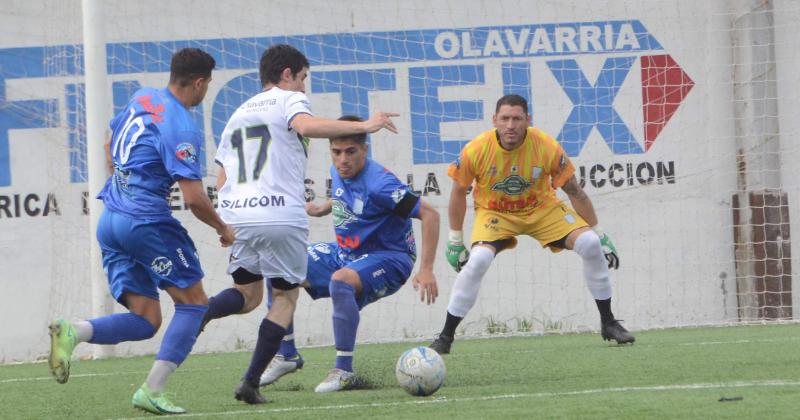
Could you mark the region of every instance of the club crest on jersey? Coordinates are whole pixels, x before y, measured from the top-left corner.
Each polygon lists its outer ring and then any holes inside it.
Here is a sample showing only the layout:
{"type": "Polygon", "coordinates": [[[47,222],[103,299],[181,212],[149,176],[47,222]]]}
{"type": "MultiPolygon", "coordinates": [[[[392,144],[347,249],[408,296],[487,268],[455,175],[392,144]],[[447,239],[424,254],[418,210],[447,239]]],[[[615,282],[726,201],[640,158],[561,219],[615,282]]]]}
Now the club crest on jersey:
{"type": "Polygon", "coordinates": [[[156,273],[165,276],[169,276],[173,267],[173,264],[171,260],[163,256],[159,256],[154,259],[151,264],[151,269],[156,273]]]}
{"type": "Polygon", "coordinates": [[[332,200],[332,212],[334,227],[336,228],[347,229],[347,225],[352,222],[358,219],[341,201],[337,200],[332,200]]]}
{"type": "Polygon", "coordinates": [[[189,143],[184,142],[179,144],[176,148],[176,152],[175,153],[177,158],[183,161],[186,161],[190,163],[193,163],[197,161],[197,154],[193,145],[189,143]]]}
{"type": "Polygon", "coordinates": [[[508,195],[519,195],[526,191],[529,187],[530,189],[531,183],[527,181],[519,175],[513,175],[506,177],[503,181],[496,183],[491,187],[492,191],[499,191],[504,193],[508,195]]]}

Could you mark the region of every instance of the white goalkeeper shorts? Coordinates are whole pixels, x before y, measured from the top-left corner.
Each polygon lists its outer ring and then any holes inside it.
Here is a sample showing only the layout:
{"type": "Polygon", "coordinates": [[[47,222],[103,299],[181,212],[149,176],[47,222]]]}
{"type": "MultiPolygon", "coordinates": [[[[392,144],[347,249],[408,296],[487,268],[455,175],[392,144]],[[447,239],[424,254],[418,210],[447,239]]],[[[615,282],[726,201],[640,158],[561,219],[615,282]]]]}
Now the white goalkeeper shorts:
{"type": "Polygon", "coordinates": [[[242,268],[253,274],[260,274],[266,278],[274,278],[279,277],[292,284],[300,284],[305,280],[307,272],[307,255],[306,250],[308,238],[308,229],[294,226],[266,225],[234,226],[236,239],[230,250],[229,264],[227,273],[231,274],[238,269],[242,268]]]}

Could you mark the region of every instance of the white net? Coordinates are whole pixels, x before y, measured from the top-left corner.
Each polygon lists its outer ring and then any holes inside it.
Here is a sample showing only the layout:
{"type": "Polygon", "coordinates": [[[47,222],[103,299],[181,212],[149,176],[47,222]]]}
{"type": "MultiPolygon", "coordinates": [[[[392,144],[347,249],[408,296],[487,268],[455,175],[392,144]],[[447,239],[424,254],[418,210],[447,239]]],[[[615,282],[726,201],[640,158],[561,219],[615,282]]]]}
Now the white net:
{"type": "MultiPolygon", "coordinates": [[[[218,60],[206,101],[193,112],[205,135],[206,185],[215,184],[214,149],[228,116],[247,98],[259,91],[257,69],[261,51],[274,42],[288,42],[303,51],[312,63],[307,89],[315,114],[334,118],[346,113],[365,117],[378,110],[401,112],[396,121],[401,135],[371,135],[371,156],[410,183],[443,214],[440,252],[446,239],[449,181],[445,169],[468,139],[490,128],[496,99],[509,92],[528,98],[534,124],[560,140],[578,168],[577,174],[620,253],[622,268],[614,273],[614,313],[633,329],[796,318],[790,221],[798,219],[798,153],[800,75],[794,70],[800,62],[793,40],[800,27],[800,1],[537,1],[535,12],[525,1],[409,2],[270,2],[199,2],[200,8],[179,2],[105,3],[110,104],[118,111],[137,87],[165,85],[172,51],[187,46],[203,48],[218,60]]],[[[54,315],[79,318],[91,315],[88,275],[89,241],[95,240],[82,209],[86,175],[85,108],[83,104],[80,1],[19,2],[0,18],[0,57],[0,258],[3,268],[2,315],[28,320],[6,332],[0,361],[32,359],[47,351],[41,328],[54,315]],[[60,214],[44,215],[45,203],[57,201],[60,214]]],[[[479,300],[459,331],[471,335],[495,333],[595,330],[599,325],[594,303],[585,287],[579,258],[570,252],[552,254],[525,237],[517,249],[499,255],[483,282],[479,300]]],[[[435,267],[441,295],[434,307],[423,306],[409,286],[362,311],[360,342],[430,336],[440,328],[455,275],[440,253],[435,267]]],[[[211,230],[193,219],[175,190],[172,203],[197,243],[206,274],[206,290],[212,295],[229,286],[225,256],[211,230]]],[[[263,308],[251,314],[213,322],[198,342],[197,351],[236,350],[252,344],[263,308]]],[[[298,344],[331,344],[330,301],[313,302],[303,295],[296,314],[298,344]]],[[[327,141],[311,145],[306,183],[310,198],[321,201],[329,194],[327,141]]],[[[311,237],[315,242],[334,239],[330,219],[313,219],[311,237]]],[[[158,341],[119,347],[120,354],[153,352],[158,341]]],[[[473,219],[470,209],[465,225],[467,235],[473,219]]],[[[172,306],[164,303],[166,322],[172,306]]]]}

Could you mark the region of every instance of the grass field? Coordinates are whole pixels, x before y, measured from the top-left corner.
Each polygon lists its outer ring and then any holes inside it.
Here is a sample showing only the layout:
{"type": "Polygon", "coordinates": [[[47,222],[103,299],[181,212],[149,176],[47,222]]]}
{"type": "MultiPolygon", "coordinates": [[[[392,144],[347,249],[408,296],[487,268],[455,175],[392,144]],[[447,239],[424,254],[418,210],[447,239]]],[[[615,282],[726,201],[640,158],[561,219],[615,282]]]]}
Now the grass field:
{"type": "MultiPolygon", "coordinates": [[[[273,403],[251,407],[233,400],[233,391],[249,360],[249,353],[191,355],[167,385],[176,402],[190,410],[190,417],[211,418],[351,419],[356,418],[480,419],[537,418],[609,418],[800,419],[800,324],[729,327],[678,329],[638,332],[635,346],[607,345],[598,334],[584,334],[494,338],[456,341],[451,355],[445,356],[448,373],[446,385],[431,397],[409,397],[395,384],[394,365],[401,352],[420,342],[357,346],[355,367],[366,389],[319,395],[312,391],[332,365],[332,348],[300,349],[307,362],[305,368],[262,390],[273,403]]],[[[97,418],[112,419],[152,417],[131,407],[130,398],[147,374],[153,357],[129,358],[74,362],[69,383],[61,386],[49,377],[46,363],[0,366],[0,418],[81,419],[97,418]]]]}

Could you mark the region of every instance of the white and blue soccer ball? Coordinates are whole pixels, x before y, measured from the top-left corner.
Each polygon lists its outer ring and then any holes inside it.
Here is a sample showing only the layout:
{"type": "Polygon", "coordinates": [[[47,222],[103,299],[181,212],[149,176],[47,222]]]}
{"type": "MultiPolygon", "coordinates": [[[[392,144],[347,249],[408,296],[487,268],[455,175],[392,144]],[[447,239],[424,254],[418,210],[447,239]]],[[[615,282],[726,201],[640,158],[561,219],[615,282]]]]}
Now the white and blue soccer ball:
{"type": "Polygon", "coordinates": [[[396,369],[396,375],[399,385],[410,394],[416,396],[425,396],[433,394],[443,385],[446,375],[446,370],[443,358],[435,350],[425,347],[415,347],[404,352],[397,362],[396,369]]]}

